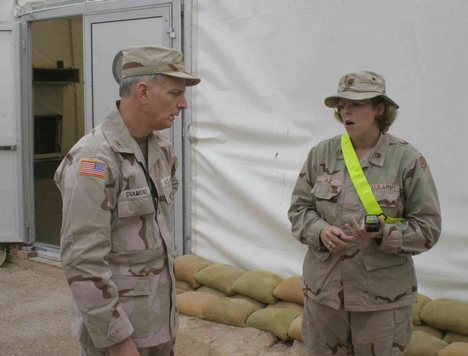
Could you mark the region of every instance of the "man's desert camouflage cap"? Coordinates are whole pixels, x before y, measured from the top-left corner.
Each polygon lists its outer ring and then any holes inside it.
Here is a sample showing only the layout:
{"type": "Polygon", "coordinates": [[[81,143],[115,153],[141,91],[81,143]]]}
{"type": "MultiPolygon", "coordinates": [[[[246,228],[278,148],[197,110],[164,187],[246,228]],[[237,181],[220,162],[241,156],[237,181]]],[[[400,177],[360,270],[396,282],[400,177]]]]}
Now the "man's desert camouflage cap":
{"type": "Polygon", "coordinates": [[[340,79],[337,93],[328,97],[324,100],[325,105],[332,108],[336,107],[338,99],[342,98],[352,100],[357,100],[370,99],[376,97],[380,97],[398,109],[399,107],[395,102],[386,95],[386,85],[383,76],[371,71],[363,71],[346,74],[340,79]]]}
{"type": "Polygon", "coordinates": [[[160,74],[172,77],[186,79],[186,86],[194,86],[202,80],[192,74],[185,71],[185,68],[182,53],[177,50],[165,47],[147,46],[141,47],[130,47],[122,50],[121,63],[121,73],[120,77],[124,79],[129,77],[138,76],[160,74]]]}

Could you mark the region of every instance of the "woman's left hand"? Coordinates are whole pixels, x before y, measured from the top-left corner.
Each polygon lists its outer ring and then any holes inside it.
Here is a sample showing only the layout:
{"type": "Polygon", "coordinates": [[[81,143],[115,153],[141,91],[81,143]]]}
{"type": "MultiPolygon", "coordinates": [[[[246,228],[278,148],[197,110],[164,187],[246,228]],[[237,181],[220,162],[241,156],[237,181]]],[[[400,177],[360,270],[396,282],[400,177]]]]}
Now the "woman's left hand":
{"type": "Polygon", "coordinates": [[[367,232],[364,225],[364,220],[360,223],[355,219],[354,218],[352,224],[345,224],[345,227],[350,233],[353,236],[358,240],[367,240],[379,238],[382,238],[383,234],[384,223],[383,219],[379,217],[379,231],[377,232],[367,232]]]}

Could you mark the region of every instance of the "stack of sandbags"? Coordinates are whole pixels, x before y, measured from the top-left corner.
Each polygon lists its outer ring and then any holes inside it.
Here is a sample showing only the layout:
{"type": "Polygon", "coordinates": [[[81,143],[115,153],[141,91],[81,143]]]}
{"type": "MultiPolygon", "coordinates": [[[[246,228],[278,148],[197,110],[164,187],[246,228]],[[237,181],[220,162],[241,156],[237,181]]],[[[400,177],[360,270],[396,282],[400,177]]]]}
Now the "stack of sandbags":
{"type": "Polygon", "coordinates": [[[206,320],[242,327],[248,326],[271,332],[278,337],[284,340],[294,338],[302,340],[300,333],[300,326],[303,309],[303,295],[300,285],[300,276],[292,277],[284,280],[279,276],[271,272],[258,270],[245,270],[223,264],[217,264],[195,255],[186,255],[176,258],[175,263],[176,284],[177,292],[177,307],[180,313],[206,320]]]}
{"type": "Polygon", "coordinates": [[[301,276],[293,276],[283,280],[274,290],[273,293],[279,300],[282,300],[277,304],[287,303],[288,308],[294,309],[300,312],[297,316],[291,323],[288,329],[287,334],[290,338],[298,340],[303,341],[301,331],[302,319],[304,308],[304,295],[303,291],[301,287],[301,276]]]}
{"type": "Polygon", "coordinates": [[[468,303],[447,299],[440,299],[432,300],[428,297],[421,294],[418,297],[418,301],[413,307],[413,334],[406,355],[409,356],[423,355],[446,356],[468,355],[468,303]]]}
{"type": "Polygon", "coordinates": [[[301,306],[286,300],[280,300],[275,292],[279,286],[282,290],[284,288],[279,285],[286,283],[282,278],[270,272],[262,271],[248,271],[237,280],[234,284],[234,289],[241,294],[248,295],[254,299],[262,301],[268,305],[266,308],[255,311],[248,319],[246,325],[251,327],[270,332],[276,336],[283,340],[289,340],[290,338],[288,331],[292,323],[303,311],[301,306]]]}
{"type": "Polygon", "coordinates": [[[202,257],[194,255],[184,255],[176,258],[174,265],[175,273],[176,280],[184,282],[189,283],[192,288],[195,289],[199,288],[201,285],[195,278],[195,273],[204,268],[212,264],[212,262],[202,257]]]}
{"type": "MultiPolygon", "coordinates": [[[[284,279],[271,272],[258,270],[245,270],[224,264],[217,264],[195,255],[183,255],[175,260],[177,303],[178,310],[183,314],[220,323],[242,327],[248,326],[270,332],[284,340],[296,339],[302,341],[301,328],[303,312],[304,296],[301,287],[301,276],[295,276],[284,279]]],[[[419,293],[417,302],[413,307],[413,334],[405,356],[433,355],[438,356],[468,356],[468,303],[446,299],[432,299],[419,293]]]]}

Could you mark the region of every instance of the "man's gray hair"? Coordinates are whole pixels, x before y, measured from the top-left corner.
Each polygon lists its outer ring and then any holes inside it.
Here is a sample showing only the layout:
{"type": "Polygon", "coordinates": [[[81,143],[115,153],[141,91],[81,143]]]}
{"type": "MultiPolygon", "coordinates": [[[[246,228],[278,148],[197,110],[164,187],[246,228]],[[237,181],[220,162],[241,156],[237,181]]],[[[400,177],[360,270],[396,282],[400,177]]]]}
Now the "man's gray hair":
{"type": "Polygon", "coordinates": [[[160,74],[151,74],[153,75],[148,75],[128,77],[121,80],[120,84],[119,93],[120,97],[122,98],[126,97],[126,98],[130,97],[133,93],[138,83],[143,82],[145,82],[155,84],[160,74]]]}

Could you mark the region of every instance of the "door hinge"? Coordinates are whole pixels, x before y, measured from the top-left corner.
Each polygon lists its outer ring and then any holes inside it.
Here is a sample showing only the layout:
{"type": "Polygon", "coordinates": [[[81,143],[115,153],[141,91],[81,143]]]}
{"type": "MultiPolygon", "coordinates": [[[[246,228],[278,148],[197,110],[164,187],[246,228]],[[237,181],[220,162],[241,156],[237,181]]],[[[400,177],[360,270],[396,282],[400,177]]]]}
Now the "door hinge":
{"type": "Polygon", "coordinates": [[[173,28],[171,28],[166,32],[170,35],[168,36],[173,39],[174,38],[176,38],[176,33],[173,28]]]}

